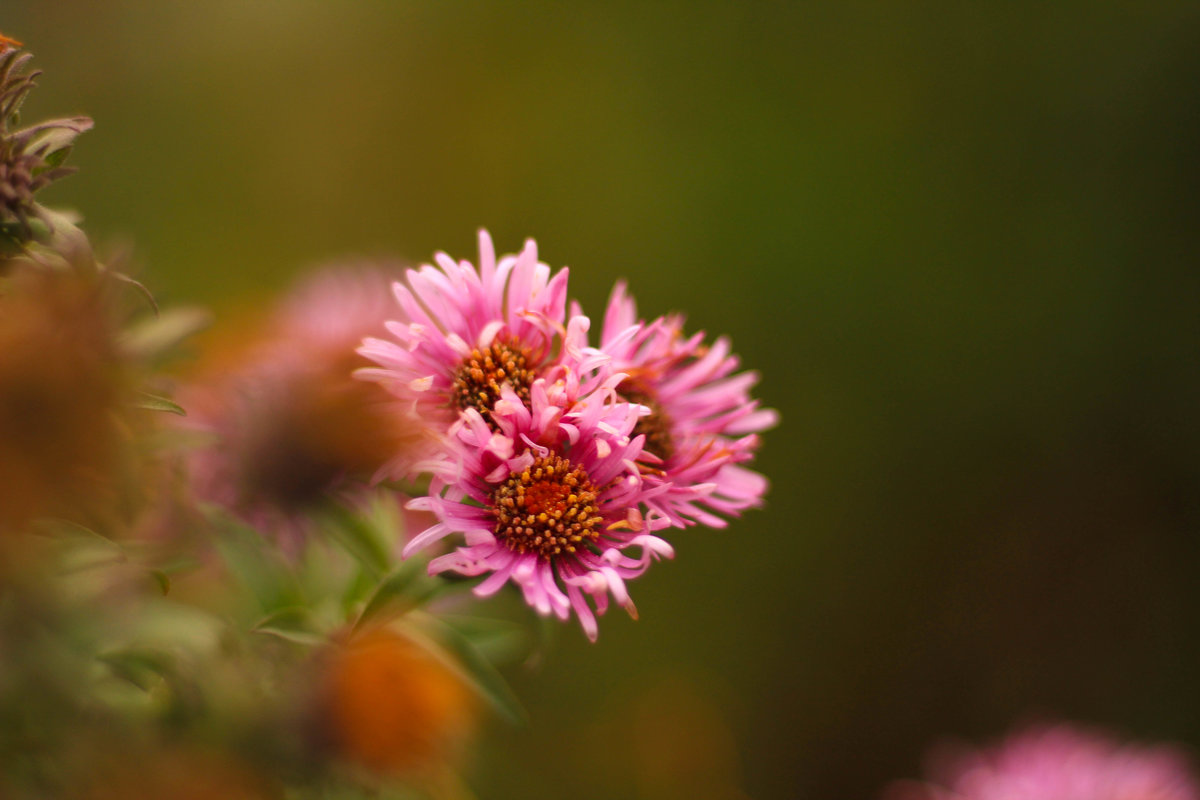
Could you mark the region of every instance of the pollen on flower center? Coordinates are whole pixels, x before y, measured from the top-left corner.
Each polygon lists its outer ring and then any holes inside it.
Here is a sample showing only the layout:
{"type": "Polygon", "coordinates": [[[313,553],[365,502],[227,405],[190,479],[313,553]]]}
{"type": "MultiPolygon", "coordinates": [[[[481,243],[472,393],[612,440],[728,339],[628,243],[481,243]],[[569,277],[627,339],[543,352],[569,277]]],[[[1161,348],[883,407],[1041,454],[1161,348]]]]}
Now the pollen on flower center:
{"type": "Polygon", "coordinates": [[[529,365],[529,352],[517,343],[497,338],[489,347],[474,349],[455,373],[453,385],[453,400],[460,409],[474,408],[490,422],[492,408],[500,396],[502,386],[506,381],[522,401],[528,405],[530,398],[530,388],[535,376],[529,365]]]}
{"type": "Polygon", "coordinates": [[[492,492],[492,512],[496,520],[495,532],[500,542],[510,549],[521,554],[532,552],[546,559],[565,553],[571,553],[598,538],[602,521],[598,508],[598,492],[584,469],[556,455],[536,459],[530,467],[521,472],[514,472],[492,492]]]}
{"type": "Polygon", "coordinates": [[[665,462],[671,458],[675,450],[672,432],[673,422],[656,400],[652,392],[633,379],[625,379],[619,388],[620,394],[629,402],[647,406],[651,410],[650,414],[639,418],[633,431],[634,436],[645,435],[644,450],[656,456],[665,462]]]}

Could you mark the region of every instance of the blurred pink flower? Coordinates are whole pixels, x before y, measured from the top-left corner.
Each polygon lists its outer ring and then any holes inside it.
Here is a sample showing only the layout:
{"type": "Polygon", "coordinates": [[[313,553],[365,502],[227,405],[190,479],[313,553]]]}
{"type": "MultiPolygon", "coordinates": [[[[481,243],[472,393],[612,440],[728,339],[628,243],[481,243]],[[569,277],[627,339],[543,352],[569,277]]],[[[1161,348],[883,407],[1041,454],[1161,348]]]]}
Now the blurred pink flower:
{"type": "Polygon", "coordinates": [[[740,360],[730,353],[729,340],[720,337],[711,346],[705,345],[703,331],[686,338],[681,315],[661,317],[647,324],[638,318],[635,301],[618,282],[610,298],[600,339],[600,352],[611,358],[608,369],[628,375],[617,390],[626,400],[646,406],[650,413],[640,419],[634,433],[646,436],[643,467],[648,483],[658,489],[649,493],[648,504],[666,515],[673,525],[682,527],[697,523],[724,528],[726,521],[712,512],[731,515],[760,504],[768,485],[764,476],[738,465],[751,460],[759,444],[758,433],[778,423],[776,411],[762,408],[748,393],[759,377],[753,372],[736,373],[740,360]]]}
{"type": "Polygon", "coordinates": [[[492,595],[510,580],[520,587],[527,602],[541,614],[567,619],[573,609],[590,640],[597,637],[597,624],[588,597],[600,615],[607,609],[609,594],[633,616],[637,615],[624,582],[643,573],[654,559],[674,556],[669,544],[652,533],[668,524],[660,515],[640,513],[646,487],[636,463],[641,451],[640,439],[629,439],[637,420],[637,407],[620,401],[613,388],[620,377],[614,376],[585,394],[569,370],[554,384],[540,378],[531,385],[528,404],[506,384],[492,411],[492,426],[476,408],[467,408],[452,429],[452,449],[431,467],[434,476],[428,497],[410,501],[410,507],[432,511],[440,521],[413,539],[405,550],[405,556],[452,533],[463,533],[466,545],[431,561],[429,571],[489,576],[474,589],[478,596],[492,595]]]}
{"type": "Polygon", "coordinates": [[[258,334],[242,338],[231,351],[217,352],[210,365],[179,396],[189,415],[184,422],[188,428],[215,436],[212,445],[195,450],[188,468],[198,498],[224,506],[261,531],[280,534],[287,540],[304,527],[304,513],[332,493],[362,485],[378,471],[405,472],[415,460],[428,456],[433,438],[413,410],[413,404],[352,377],[354,371],[367,363],[354,351],[364,336],[380,331],[391,309],[387,291],[394,274],[378,268],[328,268],[298,285],[260,325],[258,334]]]}
{"type": "Polygon", "coordinates": [[[1184,754],[1170,746],[1124,744],[1097,732],[1061,724],[1032,726],[1012,735],[995,747],[981,750],[946,746],[934,751],[929,772],[933,783],[897,782],[884,791],[884,800],[1199,800],[1200,786],[1184,754]]]}
{"type": "MultiPolygon", "coordinates": [[[[427,265],[407,272],[407,285],[398,282],[392,287],[399,306],[386,327],[396,341],[368,337],[358,351],[379,366],[358,371],[359,378],[377,381],[396,393],[416,393],[422,417],[450,426],[462,410],[475,409],[492,425],[492,409],[506,384],[527,405],[533,381],[550,375],[561,350],[564,328],[568,270],[564,268],[551,277],[550,267],[538,261],[536,243],[529,239],[520,254],[497,259],[488,233],[479,231],[479,269],[466,261],[456,262],[443,252],[435,255],[437,267],[427,265]]],[[[571,323],[586,328],[587,320],[581,318],[571,323]]]]}

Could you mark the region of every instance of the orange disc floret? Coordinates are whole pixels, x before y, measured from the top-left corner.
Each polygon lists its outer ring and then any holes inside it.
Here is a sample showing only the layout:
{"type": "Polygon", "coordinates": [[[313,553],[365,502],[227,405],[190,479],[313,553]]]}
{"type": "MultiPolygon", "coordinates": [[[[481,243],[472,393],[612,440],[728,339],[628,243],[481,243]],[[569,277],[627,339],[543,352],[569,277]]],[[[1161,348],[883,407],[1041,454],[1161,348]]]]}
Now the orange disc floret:
{"type": "Polygon", "coordinates": [[[391,774],[421,772],[446,763],[469,732],[474,719],[475,701],[467,685],[448,665],[422,645],[394,631],[380,627],[353,638],[332,655],[328,668],[326,685],[330,731],[338,752],[346,759],[381,773],[391,774]]]}

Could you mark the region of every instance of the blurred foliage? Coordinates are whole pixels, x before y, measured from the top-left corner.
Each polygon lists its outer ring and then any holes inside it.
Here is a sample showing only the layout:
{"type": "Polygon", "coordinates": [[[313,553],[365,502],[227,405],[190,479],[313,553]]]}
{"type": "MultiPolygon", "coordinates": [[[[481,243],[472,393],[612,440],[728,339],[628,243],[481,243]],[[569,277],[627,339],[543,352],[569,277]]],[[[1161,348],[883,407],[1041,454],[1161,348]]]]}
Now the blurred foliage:
{"type": "Polygon", "coordinates": [[[1060,714],[1199,747],[1195,578],[1200,505],[1198,194],[1200,15],[1191,3],[536,3],[106,2],[6,2],[1,29],[37,46],[38,64],[53,65],[29,111],[88,111],[98,124],[71,156],[85,170],[43,194],[86,211],[93,236],[133,235],[159,298],[230,310],[253,304],[298,268],[348,253],[470,253],[474,228],[486,224],[504,250],[535,234],[547,262],[572,264],[572,289],[592,309],[615,277],[627,276],[646,313],[687,307],[694,327],[729,332],[785,424],[769,436],[758,467],[775,482],[768,511],[677,543],[678,559],[639,585],[640,623],[611,620],[598,647],[566,635],[539,669],[512,673],[532,725],[485,739],[471,782],[483,797],[716,797],[732,783],[751,797],[870,797],[891,777],[917,774],[919,752],[947,732],[986,739],[1026,712],[1060,714]],[[679,774],[638,759],[644,748],[721,753],[722,777],[705,796],[679,774]],[[672,700],[662,687],[683,684],[704,704],[672,700]]]}

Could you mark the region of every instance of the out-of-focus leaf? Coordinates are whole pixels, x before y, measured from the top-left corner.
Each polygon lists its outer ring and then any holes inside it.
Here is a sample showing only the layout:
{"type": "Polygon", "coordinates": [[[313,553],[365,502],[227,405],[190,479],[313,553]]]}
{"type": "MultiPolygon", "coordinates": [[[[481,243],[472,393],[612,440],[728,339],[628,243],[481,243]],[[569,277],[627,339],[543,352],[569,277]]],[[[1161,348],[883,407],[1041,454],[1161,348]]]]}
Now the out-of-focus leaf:
{"type": "Polygon", "coordinates": [[[459,631],[431,615],[421,612],[415,612],[411,616],[451,658],[453,662],[470,684],[496,711],[513,724],[522,725],[527,721],[527,714],[507,682],[491,662],[472,641],[459,631]]]}
{"type": "Polygon", "coordinates": [[[134,403],[135,407],[171,413],[186,417],[186,411],[180,406],[167,398],[142,392],[138,396],[134,403]]]}
{"type": "Polygon", "coordinates": [[[371,577],[365,569],[360,567],[355,570],[353,578],[346,583],[344,590],[341,594],[341,608],[344,616],[348,618],[353,615],[360,606],[372,593],[379,583],[371,577]]]}
{"type": "Polygon", "coordinates": [[[398,569],[379,583],[355,623],[354,630],[358,629],[390,607],[404,603],[410,591],[421,583],[426,562],[419,559],[411,559],[401,564],[398,569]]]}
{"type": "Polygon", "coordinates": [[[268,635],[296,644],[307,647],[315,647],[325,643],[326,639],[320,635],[306,632],[269,626],[255,629],[253,633],[268,635]]]}
{"type": "Polygon", "coordinates": [[[126,548],[116,541],[88,527],[64,519],[49,518],[38,521],[34,530],[48,538],[57,553],[59,568],[68,574],[127,563],[129,558],[126,548]]]}
{"type": "Polygon", "coordinates": [[[391,560],[387,549],[382,539],[371,525],[351,511],[335,503],[326,504],[323,515],[325,522],[323,529],[328,533],[377,578],[387,573],[391,560]]]}
{"type": "Polygon", "coordinates": [[[93,543],[101,543],[118,550],[123,549],[119,543],[108,537],[86,526],[69,520],[57,518],[46,518],[38,521],[36,529],[40,532],[55,538],[68,540],[74,538],[83,539],[93,543]]]}
{"type": "Polygon", "coordinates": [[[166,353],[191,336],[207,328],[213,320],[211,313],[204,309],[193,307],[169,309],[154,317],[141,321],[123,334],[121,342],[122,349],[132,357],[140,359],[154,358],[166,353]]]}
{"type": "Polygon", "coordinates": [[[315,646],[325,642],[325,637],[320,634],[313,623],[309,611],[305,608],[293,606],[279,609],[266,616],[251,628],[250,632],[274,636],[290,642],[307,646],[315,646]]]}
{"type": "Polygon", "coordinates": [[[300,593],[288,571],[280,561],[278,551],[267,544],[259,533],[231,517],[221,509],[210,505],[207,509],[216,534],[215,542],[223,560],[239,581],[251,590],[258,600],[263,611],[269,613],[285,607],[303,604],[300,593]]]}
{"type": "Polygon", "coordinates": [[[440,614],[439,619],[445,624],[455,629],[492,661],[510,660],[528,648],[530,637],[525,627],[509,620],[491,618],[440,614]]]}
{"type": "Polygon", "coordinates": [[[169,679],[174,670],[174,661],[168,654],[161,651],[145,648],[130,648],[99,654],[97,658],[108,666],[113,674],[146,691],[150,690],[160,681],[169,679]]]}

